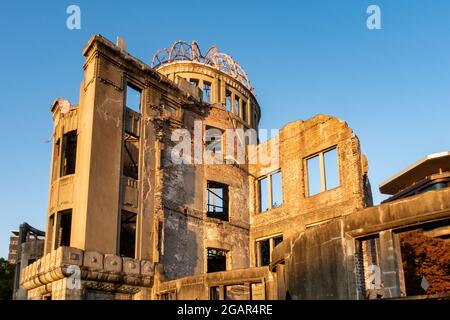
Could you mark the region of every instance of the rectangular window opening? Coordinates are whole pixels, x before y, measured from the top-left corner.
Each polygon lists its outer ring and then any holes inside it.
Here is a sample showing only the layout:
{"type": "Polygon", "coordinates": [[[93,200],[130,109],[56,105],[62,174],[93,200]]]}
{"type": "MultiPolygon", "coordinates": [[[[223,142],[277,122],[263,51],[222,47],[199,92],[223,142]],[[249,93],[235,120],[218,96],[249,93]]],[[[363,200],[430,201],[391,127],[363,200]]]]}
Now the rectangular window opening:
{"type": "Polygon", "coordinates": [[[281,171],[277,171],[262,178],[260,178],[258,182],[259,186],[259,212],[264,212],[268,210],[278,208],[282,206],[283,199],[282,198],[282,176],[281,171]]]}
{"type": "Polygon", "coordinates": [[[226,256],[227,252],[224,250],[211,248],[207,248],[207,273],[215,272],[226,271],[226,256]]]}
{"type": "Polygon", "coordinates": [[[270,239],[265,239],[267,240],[263,240],[259,241],[259,255],[260,259],[259,264],[261,266],[268,266],[270,263],[270,256],[271,252],[270,247],[270,239]]]}
{"type": "Polygon", "coordinates": [[[136,112],[140,113],[141,99],[141,90],[129,84],[127,84],[126,91],[126,98],[125,105],[126,107],[131,109],[136,112]]]}
{"type": "Polygon", "coordinates": [[[257,266],[268,266],[270,263],[272,259],[272,252],[275,247],[283,241],[283,236],[281,235],[276,235],[278,236],[273,236],[265,239],[259,240],[256,241],[257,257],[257,266]]]}
{"type": "Polygon", "coordinates": [[[395,237],[398,249],[398,265],[401,277],[400,284],[402,295],[411,296],[437,296],[448,295],[450,292],[450,271],[449,267],[450,247],[450,220],[445,220],[440,222],[425,224],[419,227],[396,233],[395,237]]]}
{"type": "Polygon", "coordinates": [[[242,101],[241,116],[243,121],[246,122],[247,122],[247,101],[243,100],[242,101]]]}
{"type": "Polygon", "coordinates": [[[228,221],[228,186],[220,183],[209,181],[207,183],[207,216],[213,218],[222,219],[220,220],[228,221]]]}
{"type": "Polygon", "coordinates": [[[268,191],[269,193],[268,182],[268,178],[266,177],[264,178],[259,180],[259,191],[260,199],[259,204],[260,212],[265,212],[270,209],[269,208],[268,191]]]}
{"type": "Polygon", "coordinates": [[[233,113],[238,114],[239,114],[240,106],[240,97],[236,95],[235,94],[234,102],[233,113]]]}
{"type": "Polygon", "coordinates": [[[338,187],[340,186],[339,171],[337,147],[335,147],[324,151],[320,152],[306,159],[306,166],[308,185],[308,196],[312,196],[338,187]]]}
{"type": "Polygon", "coordinates": [[[211,83],[204,81],[203,84],[203,101],[207,103],[211,103],[211,91],[212,93],[211,87],[211,83]]]}
{"type": "Polygon", "coordinates": [[[220,300],[220,287],[216,286],[212,287],[210,287],[210,300],[220,300]]]}
{"type": "Polygon", "coordinates": [[[272,208],[276,208],[281,207],[282,203],[282,180],[281,171],[279,171],[271,175],[272,198],[272,208]]]}
{"type": "Polygon", "coordinates": [[[315,195],[321,192],[322,191],[321,186],[320,160],[320,158],[318,155],[311,158],[307,159],[307,163],[308,185],[308,195],[311,196],[315,195]]]}
{"type": "Polygon", "coordinates": [[[357,273],[357,279],[358,287],[363,299],[377,299],[381,298],[383,294],[380,262],[381,258],[380,253],[380,242],[378,237],[358,240],[357,245],[357,255],[355,260],[357,273]]]}
{"type": "Polygon", "coordinates": [[[77,140],[77,130],[72,131],[68,132],[63,135],[62,147],[61,168],[61,177],[75,173],[76,160],[77,140]]]}
{"type": "Polygon", "coordinates": [[[122,210],[121,214],[120,229],[120,251],[119,256],[124,257],[135,258],[136,230],[137,214],[123,210],[122,210]]]}
{"type": "Polygon", "coordinates": [[[139,138],[136,137],[128,133],[124,133],[124,143],[123,166],[123,175],[134,179],[138,181],[139,163],[139,138]]]}
{"type": "Polygon", "coordinates": [[[232,103],[231,99],[232,95],[230,91],[227,90],[226,93],[226,110],[229,112],[233,111],[232,110],[232,103]]]}
{"type": "Polygon", "coordinates": [[[72,212],[72,210],[64,210],[66,211],[59,212],[57,216],[58,219],[57,224],[57,229],[55,243],[55,249],[56,249],[61,246],[65,246],[70,247],[71,237],[72,212]]]}
{"type": "Polygon", "coordinates": [[[338,149],[334,148],[324,153],[324,165],[326,185],[326,190],[330,190],[336,188],[340,185],[339,178],[338,159],[337,150],[338,149]]]}

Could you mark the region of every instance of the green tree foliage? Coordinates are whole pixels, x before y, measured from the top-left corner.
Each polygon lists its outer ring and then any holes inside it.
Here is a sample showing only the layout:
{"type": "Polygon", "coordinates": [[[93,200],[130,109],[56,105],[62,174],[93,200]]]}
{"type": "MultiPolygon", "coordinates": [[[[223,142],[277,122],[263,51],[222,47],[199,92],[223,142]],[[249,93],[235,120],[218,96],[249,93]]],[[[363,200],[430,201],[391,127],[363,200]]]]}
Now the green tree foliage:
{"type": "Polygon", "coordinates": [[[15,266],[11,264],[6,260],[2,258],[0,258],[0,300],[8,300],[12,299],[13,289],[14,278],[14,274],[15,266]]]}
{"type": "Polygon", "coordinates": [[[421,231],[411,231],[400,235],[401,250],[402,256],[405,280],[407,295],[433,294],[450,292],[450,244],[444,240],[427,236],[421,231]],[[422,287],[423,276],[427,280],[428,286],[426,290],[422,287]]]}

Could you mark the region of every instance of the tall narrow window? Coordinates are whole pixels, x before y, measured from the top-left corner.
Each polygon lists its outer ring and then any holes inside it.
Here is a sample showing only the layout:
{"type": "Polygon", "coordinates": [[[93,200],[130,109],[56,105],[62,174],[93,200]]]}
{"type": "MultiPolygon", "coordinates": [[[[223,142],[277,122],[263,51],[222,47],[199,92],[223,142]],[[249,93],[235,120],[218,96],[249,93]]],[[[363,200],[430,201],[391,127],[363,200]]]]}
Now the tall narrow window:
{"type": "Polygon", "coordinates": [[[226,251],[218,249],[208,248],[207,251],[207,273],[215,272],[226,271],[226,251]]]}
{"type": "Polygon", "coordinates": [[[210,300],[220,300],[220,295],[219,291],[220,287],[216,286],[212,287],[210,287],[210,300]]]}
{"type": "Polygon", "coordinates": [[[232,100],[232,95],[230,91],[227,90],[226,93],[226,110],[229,112],[233,111],[232,110],[232,103],[231,98],[232,100]]]}
{"type": "Polygon", "coordinates": [[[77,131],[75,130],[64,134],[63,139],[62,147],[61,166],[61,172],[60,176],[64,176],[75,173],[76,158],[77,140],[77,131]]]}
{"type": "Polygon", "coordinates": [[[247,123],[247,101],[243,100],[242,101],[241,116],[243,121],[247,123]]]}
{"type": "Polygon", "coordinates": [[[264,212],[268,210],[269,208],[268,191],[269,193],[268,182],[268,178],[266,177],[260,180],[259,181],[259,186],[260,202],[259,204],[260,208],[260,212],[264,212]]]}
{"type": "Polygon", "coordinates": [[[266,266],[270,264],[270,239],[266,239],[266,240],[259,241],[259,250],[260,262],[260,266],[266,266]]]}
{"type": "Polygon", "coordinates": [[[126,90],[126,99],[125,106],[139,113],[140,112],[141,98],[141,91],[134,87],[129,84],[128,83],[126,90]]]}
{"type": "Polygon", "coordinates": [[[306,159],[306,165],[308,185],[308,195],[310,196],[336,188],[340,186],[338,159],[337,148],[335,147],[314,155],[306,159]]]}
{"type": "Polygon", "coordinates": [[[265,239],[259,240],[256,241],[257,248],[257,265],[260,266],[265,266],[269,265],[272,259],[272,252],[275,247],[283,241],[283,236],[281,235],[276,235],[278,236],[273,236],[265,239]]]}
{"type": "Polygon", "coordinates": [[[381,298],[380,292],[382,287],[382,282],[380,264],[380,244],[379,237],[369,238],[361,239],[356,242],[356,255],[355,264],[356,278],[360,293],[364,298],[373,299],[381,298]]]}
{"type": "Polygon", "coordinates": [[[234,104],[233,113],[238,114],[239,114],[240,104],[240,100],[239,96],[235,95],[234,104]]]}
{"type": "Polygon", "coordinates": [[[283,201],[282,198],[282,178],[281,171],[277,171],[262,178],[260,178],[258,182],[259,186],[259,211],[264,212],[270,209],[281,207],[283,201]]]}
{"type": "Polygon", "coordinates": [[[271,179],[272,199],[272,208],[277,208],[281,206],[282,204],[282,180],[281,171],[280,171],[271,175],[271,179]]]}
{"type": "Polygon", "coordinates": [[[321,184],[320,163],[320,158],[317,154],[317,156],[307,159],[308,184],[308,192],[309,196],[311,196],[317,194],[321,192],[321,184]]]}
{"type": "Polygon", "coordinates": [[[211,103],[211,83],[204,81],[203,84],[203,101],[207,103],[211,103]]]}
{"type": "Polygon", "coordinates": [[[335,188],[339,186],[339,178],[338,159],[337,150],[338,149],[334,148],[330,150],[325,152],[324,153],[324,166],[325,174],[326,190],[334,189],[335,188]]]}
{"type": "Polygon", "coordinates": [[[121,215],[120,234],[120,256],[123,257],[135,258],[136,229],[136,222],[137,214],[123,210],[122,211],[121,215]]]}
{"type": "Polygon", "coordinates": [[[62,211],[57,214],[57,227],[55,241],[55,249],[61,246],[70,246],[71,236],[72,213],[72,210],[64,210],[66,211],[62,211]]]}
{"type": "Polygon", "coordinates": [[[207,181],[207,217],[215,218],[223,220],[228,221],[228,187],[227,185],[211,181],[207,181]]]}
{"type": "Polygon", "coordinates": [[[126,176],[138,180],[139,158],[139,138],[136,137],[128,133],[124,133],[124,145],[123,168],[123,174],[126,176]]]}

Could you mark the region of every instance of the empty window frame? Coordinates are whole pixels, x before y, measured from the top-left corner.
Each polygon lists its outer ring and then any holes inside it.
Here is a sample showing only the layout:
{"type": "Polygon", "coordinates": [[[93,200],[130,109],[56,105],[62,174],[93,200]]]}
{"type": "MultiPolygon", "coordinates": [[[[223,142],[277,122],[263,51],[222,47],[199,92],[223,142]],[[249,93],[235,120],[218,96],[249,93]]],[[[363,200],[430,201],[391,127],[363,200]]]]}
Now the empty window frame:
{"type": "Polygon", "coordinates": [[[337,147],[332,148],[324,151],[307,158],[306,161],[308,196],[310,196],[336,188],[340,185],[339,175],[338,160],[337,147]]]}
{"type": "Polygon", "coordinates": [[[137,214],[128,211],[122,210],[121,214],[120,225],[120,232],[119,251],[120,249],[119,256],[124,257],[135,258],[136,231],[137,214]]]}
{"type": "Polygon", "coordinates": [[[212,248],[207,248],[207,273],[215,272],[226,271],[226,258],[227,252],[224,250],[212,248]]]}
{"type": "Polygon", "coordinates": [[[432,295],[437,296],[450,294],[450,270],[449,266],[450,248],[450,220],[446,220],[427,224],[411,229],[404,230],[395,233],[397,252],[397,260],[400,277],[400,284],[402,295],[411,296],[432,295]]]}
{"type": "Polygon", "coordinates": [[[210,287],[210,296],[209,294],[210,300],[220,300],[220,287],[218,286],[212,286],[214,287],[210,287]]]}
{"type": "Polygon", "coordinates": [[[233,111],[232,110],[232,96],[231,92],[227,90],[226,93],[226,110],[229,112],[233,111]]]}
{"type": "Polygon", "coordinates": [[[228,185],[223,184],[218,182],[208,181],[207,184],[207,216],[213,218],[222,219],[220,220],[228,221],[228,185]]]}
{"type": "Polygon", "coordinates": [[[210,103],[211,103],[211,92],[212,94],[211,84],[210,82],[204,81],[203,84],[203,102],[210,103]]]}
{"type": "Polygon", "coordinates": [[[138,180],[139,174],[139,138],[136,137],[130,134],[125,132],[124,136],[123,167],[123,175],[134,179],[138,180]]]}
{"type": "Polygon", "coordinates": [[[246,124],[247,122],[247,102],[246,100],[242,100],[242,103],[240,115],[242,119],[246,124]]]}
{"type": "Polygon", "coordinates": [[[206,126],[205,131],[205,137],[206,151],[209,151],[215,153],[222,153],[223,149],[223,131],[217,128],[209,126],[206,126]]]}
{"type": "Polygon", "coordinates": [[[72,214],[72,210],[66,210],[64,211],[58,212],[57,217],[56,233],[55,242],[55,249],[56,249],[61,246],[65,246],[70,247],[71,237],[72,214]]]}
{"type": "Polygon", "coordinates": [[[127,84],[126,91],[126,95],[125,106],[135,111],[136,112],[140,113],[141,99],[141,90],[129,84],[127,84]]]}
{"type": "Polygon", "coordinates": [[[75,172],[76,160],[77,138],[77,130],[72,131],[68,132],[63,135],[62,147],[61,166],[60,165],[61,170],[60,177],[76,173],[75,172]]]}
{"type": "Polygon", "coordinates": [[[259,194],[259,212],[264,212],[268,210],[276,208],[281,207],[283,201],[282,196],[282,176],[281,171],[277,171],[258,180],[259,194]]]}
{"type": "Polygon", "coordinates": [[[381,267],[380,242],[379,237],[358,239],[356,243],[356,249],[355,266],[358,289],[362,299],[380,299],[383,295],[383,291],[381,267]]]}
{"type": "Polygon", "coordinates": [[[256,257],[257,261],[256,265],[259,266],[268,266],[270,263],[272,259],[272,254],[273,248],[274,248],[280,243],[284,240],[282,235],[277,235],[271,237],[259,240],[256,241],[256,257]]]}
{"type": "Polygon", "coordinates": [[[237,95],[235,95],[234,98],[233,113],[234,113],[238,115],[239,115],[240,105],[240,97],[237,95]]]}
{"type": "Polygon", "coordinates": [[[191,85],[197,88],[199,87],[199,80],[197,79],[192,78],[188,81],[192,84],[191,85]]]}

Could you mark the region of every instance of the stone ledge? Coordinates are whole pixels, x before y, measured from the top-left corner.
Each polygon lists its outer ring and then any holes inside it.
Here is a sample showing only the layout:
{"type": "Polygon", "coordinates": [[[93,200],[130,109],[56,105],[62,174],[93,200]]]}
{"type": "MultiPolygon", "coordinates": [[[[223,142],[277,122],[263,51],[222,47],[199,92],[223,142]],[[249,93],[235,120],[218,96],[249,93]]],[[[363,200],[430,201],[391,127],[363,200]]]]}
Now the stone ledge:
{"type": "Polygon", "coordinates": [[[40,287],[70,276],[72,275],[72,266],[79,266],[81,273],[81,280],[86,280],[145,287],[151,287],[153,283],[153,278],[155,266],[153,262],[146,260],[139,260],[128,258],[124,258],[110,254],[103,254],[93,251],[84,251],[76,248],[68,247],[59,247],[23,269],[20,281],[22,287],[28,290],[40,287]]]}

